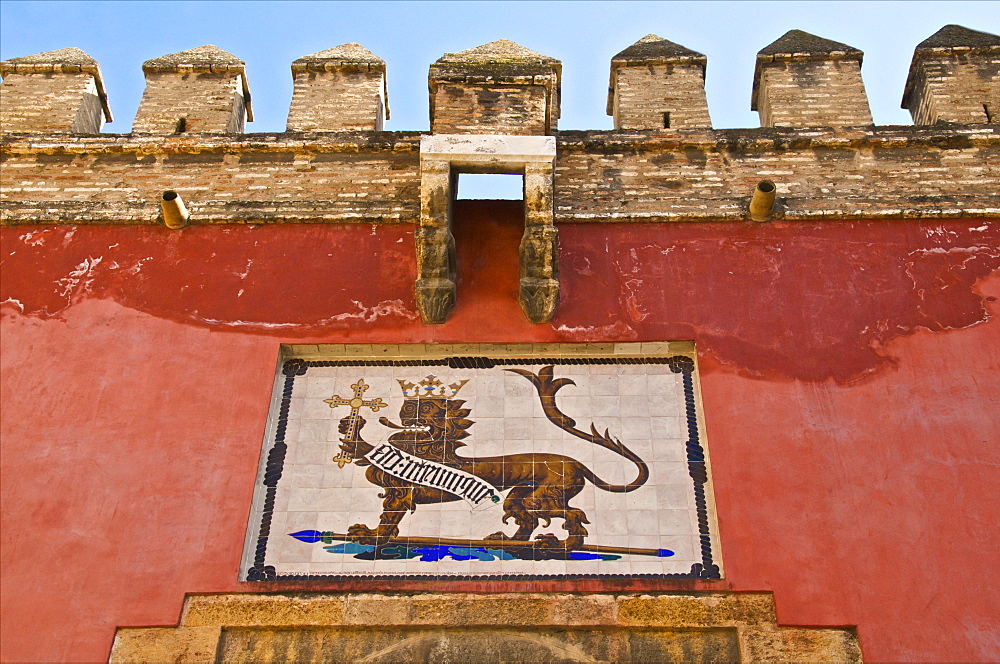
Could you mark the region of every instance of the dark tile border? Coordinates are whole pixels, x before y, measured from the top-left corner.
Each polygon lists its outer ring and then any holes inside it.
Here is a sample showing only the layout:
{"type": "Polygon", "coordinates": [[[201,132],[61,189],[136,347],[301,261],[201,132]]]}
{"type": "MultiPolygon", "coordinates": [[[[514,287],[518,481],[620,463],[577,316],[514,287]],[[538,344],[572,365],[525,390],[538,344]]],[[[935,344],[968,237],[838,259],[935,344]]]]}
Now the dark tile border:
{"type": "Polygon", "coordinates": [[[263,481],[266,491],[253,565],[247,572],[245,581],[297,581],[355,579],[386,580],[413,579],[471,581],[519,581],[585,579],[721,579],[719,566],[714,563],[706,494],[708,478],[704,449],[700,442],[693,383],[694,363],[690,357],[676,355],[661,357],[493,358],[482,356],[452,357],[443,359],[381,360],[354,359],[313,361],[294,358],[285,361],[282,367],[284,383],[273,447],[269,451],[263,481]],[[672,372],[682,374],[688,439],[686,445],[688,471],[693,483],[702,562],[693,564],[689,573],[661,574],[465,575],[376,574],[332,575],[279,575],[273,566],[264,564],[278,482],[281,478],[287,447],[284,439],[295,377],[305,375],[310,367],[365,366],[444,366],[455,369],[469,368],[486,369],[507,365],[549,365],[588,364],[667,364],[672,372]]]}

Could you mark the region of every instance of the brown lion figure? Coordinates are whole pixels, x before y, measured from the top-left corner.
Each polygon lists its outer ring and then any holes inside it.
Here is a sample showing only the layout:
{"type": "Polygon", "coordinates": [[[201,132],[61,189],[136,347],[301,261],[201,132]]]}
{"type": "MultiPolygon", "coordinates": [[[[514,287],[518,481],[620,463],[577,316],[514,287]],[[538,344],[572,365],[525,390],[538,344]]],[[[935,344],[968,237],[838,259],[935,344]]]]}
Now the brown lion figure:
{"type": "MultiPolygon", "coordinates": [[[[584,524],[589,523],[583,510],[570,506],[569,501],[581,492],[588,481],[600,489],[611,492],[630,492],[642,486],[649,477],[648,467],[639,457],[605,432],[602,436],[592,425],[590,434],[574,428],[576,422],[559,411],[555,403],[555,392],[574,381],[564,378],[554,379],[552,366],[546,366],[536,374],[522,369],[508,369],[529,379],[537,389],[546,416],[555,424],[571,434],[615,452],[634,462],[638,470],[636,479],[625,485],[608,484],[580,462],[568,456],[546,453],[526,453],[489,457],[464,457],[457,453],[473,424],[463,400],[438,396],[407,398],[400,409],[398,425],[383,417],[379,419],[381,424],[399,430],[388,438],[391,444],[414,456],[442,463],[479,477],[500,490],[509,490],[504,503],[503,524],[512,519],[518,527],[513,537],[497,531],[484,539],[529,543],[532,534],[543,519],[547,527],[553,518],[561,518],[568,537],[562,541],[549,534],[537,535],[534,546],[575,549],[582,545],[588,532],[584,524]]],[[[353,439],[342,441],[341,449],[360,466],[367,466],[366,480],[384,488],[383,510],[378,526],[372,529],[362,524],[351,525],[347,531],[352,540],[364,544],[381,545],[398,535],[401,519],[419,505],[460,500],[459,496],[431,487],[423,486],[389,474],[372,465],[362,457],[375,448],[359,437],[365,421],[359,418],[353,439]]],[[[340,421],[340,432],[346,435],[350,428],[349,416],[340,421]]]]}

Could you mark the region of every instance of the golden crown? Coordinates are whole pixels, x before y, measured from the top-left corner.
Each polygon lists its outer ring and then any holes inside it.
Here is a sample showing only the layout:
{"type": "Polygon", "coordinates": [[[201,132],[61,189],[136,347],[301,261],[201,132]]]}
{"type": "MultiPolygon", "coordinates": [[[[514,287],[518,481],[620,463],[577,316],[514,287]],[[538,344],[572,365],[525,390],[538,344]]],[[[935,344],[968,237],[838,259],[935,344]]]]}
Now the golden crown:
{"type": "Polygon", "coordinates": [[[468,381],[468,379],[456,382],[446,385],[433,375],[429,375],[424,379],[419,381],[419,383],[415,383],[397,378],[404,396],[411,398],[430,397],[454,397],[468,381]]]}

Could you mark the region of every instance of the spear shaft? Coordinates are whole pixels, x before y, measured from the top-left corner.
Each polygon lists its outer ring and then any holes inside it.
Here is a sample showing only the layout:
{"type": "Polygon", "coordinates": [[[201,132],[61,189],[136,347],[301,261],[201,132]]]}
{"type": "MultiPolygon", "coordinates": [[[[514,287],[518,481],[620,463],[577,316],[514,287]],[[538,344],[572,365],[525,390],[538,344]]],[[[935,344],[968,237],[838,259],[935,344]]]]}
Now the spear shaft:
{"type": "MultiPolygon", "coordinates": [[[[406,546],[435,546],[439,545],[465,547],[463,548],[479,547],[503,550],[507,548],[517,548],[534,547],[536,543],[529,541],[494,540],[434,537],[395,537],[389,539],[383,546],[401,545],[406,546]]],[[[674,555],[672,551],[665,549],[655,549],[598,545],[585,545],[568,550],[598,553],[668,557],[674,555]]],[[[350,541],[356,539],[348,535],[331,532],[322,532],[322,538],[331,540],[350,541]]]]}

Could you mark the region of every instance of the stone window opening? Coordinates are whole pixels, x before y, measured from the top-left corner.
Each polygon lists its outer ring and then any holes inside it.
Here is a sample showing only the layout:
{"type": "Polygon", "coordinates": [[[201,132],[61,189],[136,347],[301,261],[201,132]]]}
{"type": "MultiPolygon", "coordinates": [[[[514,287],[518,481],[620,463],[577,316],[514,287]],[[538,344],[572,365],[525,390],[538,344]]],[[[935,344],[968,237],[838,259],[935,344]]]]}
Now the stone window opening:
{"type": "Polygon", "coordinates": [[[456,200],[524,200],[524,180],[523,173],[479,173],[459,172],[458,177],[456,200]]]}

